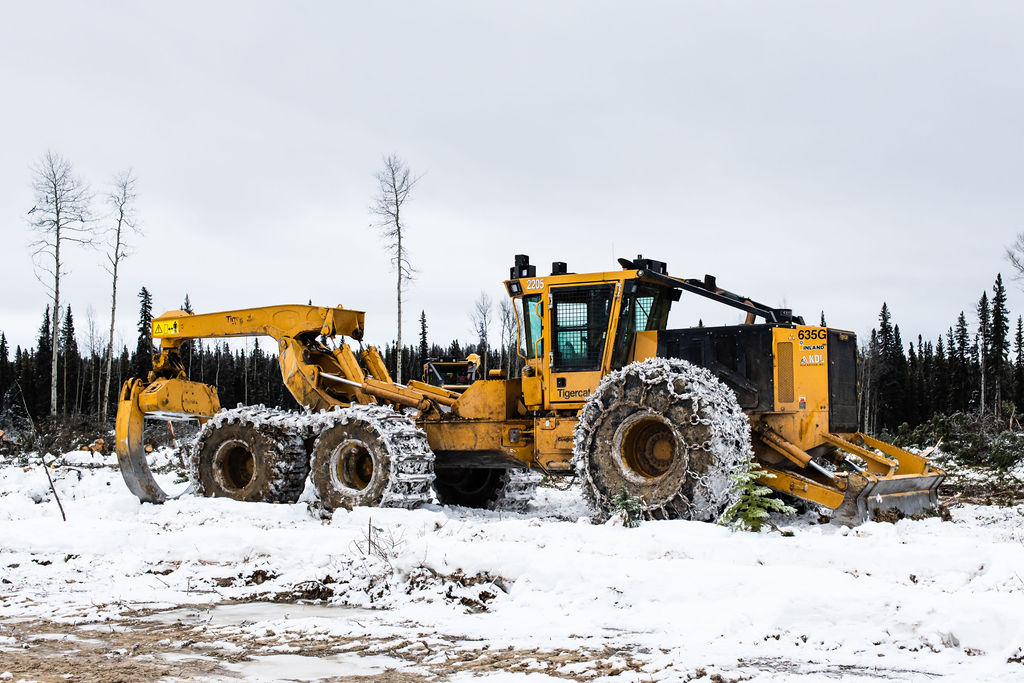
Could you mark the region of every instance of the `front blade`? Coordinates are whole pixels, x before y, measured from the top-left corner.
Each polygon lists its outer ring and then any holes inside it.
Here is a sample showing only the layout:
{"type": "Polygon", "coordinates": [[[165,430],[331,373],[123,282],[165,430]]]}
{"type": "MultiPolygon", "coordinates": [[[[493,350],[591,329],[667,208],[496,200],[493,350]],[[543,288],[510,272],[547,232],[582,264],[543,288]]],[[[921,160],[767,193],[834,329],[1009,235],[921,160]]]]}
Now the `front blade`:
{"type": "Polygon", "coordinates": [[[871,475],[851,474],[847,476],[849,484],[842,504],[835,510],[833,521],[840,524],[854,525],[873,520],[878,512],[897,510],[907,517],[916,515],[937,505],[938,501],[938,487],[945,478],[945,473],[940,472],[927,475],[899,475],[881,478],[871,475]]]}

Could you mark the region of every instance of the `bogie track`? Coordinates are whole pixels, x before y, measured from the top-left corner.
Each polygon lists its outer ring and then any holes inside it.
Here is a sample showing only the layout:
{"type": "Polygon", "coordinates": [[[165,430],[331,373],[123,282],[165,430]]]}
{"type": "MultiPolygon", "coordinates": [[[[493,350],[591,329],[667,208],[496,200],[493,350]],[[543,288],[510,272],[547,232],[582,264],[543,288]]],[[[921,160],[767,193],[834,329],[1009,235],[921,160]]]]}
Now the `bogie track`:
{"type": "Polygon", "coordinates": [[[267,502],[295,502],[302,493],[308,474],[326,508],[368,505],[411,508],[430,502],[433,479],[433,457],[424,435],[410,419],[385,406],[350,406],[319,413],[296,413],[257,406],[221,411],[202,427],[191,457],[191,476],[195,490],[203,495],[267,502]],[[311,460],[305,444],[313,443],[311,460]]]}

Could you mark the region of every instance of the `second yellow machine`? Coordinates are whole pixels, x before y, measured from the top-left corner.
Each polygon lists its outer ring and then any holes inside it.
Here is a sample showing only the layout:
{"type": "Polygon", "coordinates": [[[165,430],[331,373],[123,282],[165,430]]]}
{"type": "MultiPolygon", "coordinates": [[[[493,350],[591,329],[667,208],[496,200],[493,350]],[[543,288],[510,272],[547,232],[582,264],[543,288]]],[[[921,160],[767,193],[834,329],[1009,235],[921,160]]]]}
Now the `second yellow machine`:
{"type": "Polygon", "coordinates": [[[515,303],[523,370],[516,378],[497,371],[457,392],[423,382],[394,383],[374,346],[356,353],[344,338],[363,339],[365,313],[339,307],[277,306],[195,315],[175,310],[153,320],[153,337],[162,344],[149,377],[131,379],[122,387],[116,430],[119,463],[128,487],[143,501],[159,502],[168,498],[150,473],[142,441],[145,419],[199,419],[203,424],[191,456],[193,488],[200,494],[258,501],[296,501],[309,477],[322,503],[329,508],[376,505],[413,507],[436,498],[443,504],[521,508],[529,501],[540,475],[580,475],[585,491],[600,513],[608,513],[612,498],[624,488],[640,499],[649,518],[714,520],[735,498],[729,474],[751,458],[771,476],[763,482],[780,492],[830,508],[836,521],[858,524],[878,509],[897,508],[910,515],[935,504],[944,473],[924,458],[858,432],[856,337],[851,332],[804,324],[802,318],[721,289],[710,275],[701,280],[670,277],[665,263],[648,259],[620,260],[621,270],[581,274],[569,273],[565,263],[555,262],[549,275],[539,275],[527,257],[519,255],[504,286],[515,303]],[[221,411],[214,387],[187,379],[177,352],[181,344],[191,339],[265,335],[277,340],[283,381],[305,411],[298,413],[250,406],[221,411]],[[704,297],[745,312],[746,324],[666,330],[670,307],[684,293],[704,297]]]}

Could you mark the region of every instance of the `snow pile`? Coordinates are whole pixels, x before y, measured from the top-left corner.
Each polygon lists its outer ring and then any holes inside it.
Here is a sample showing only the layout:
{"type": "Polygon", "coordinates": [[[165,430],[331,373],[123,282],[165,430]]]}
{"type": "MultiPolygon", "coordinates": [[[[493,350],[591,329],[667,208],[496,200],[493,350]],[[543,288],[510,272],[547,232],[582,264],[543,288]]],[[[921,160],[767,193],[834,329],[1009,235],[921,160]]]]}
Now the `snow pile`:
{"type": "MultiPolygon", "coordinates": [[[[1024,677],[1024,542],[1024,508],[964,506],[953,509],[953,523],[935,519],[866,524],[852,529],[797,520],[787,528],[795,535],[735,533],[711,524],[680,521],[647,522],[637,529],[589,522],[578,491],[543,488],[525,515],[433,506],[418,510],[363,508],[321,520],[304,505],[277,505],[185,497],[158,506],[138,503],[111,467],[56,468],[52,473],[69,520],[62,523],[42,470],[37,467],[0,467],[0,625],[41,619],[76,624],[105,619],[122,620],[135,610],[205,606],[240,600],[317,600],[374,610],[333,618],[255,616],[216,631],[223,651],[248,638],[281,638],[298,633],[321,642],[367,643],[385,637],[404,646],[389,651],[430,669],[457,648],[510,670],[493,652],[523,652],[508,680],[528,680],[544,671],[590,680],[621,672],[614,680],[684,680],[701,672],[757,680],[792,680],[800,676],[1011,681],[1024,677]]],[[[0,663],[12,645],[0,640],[0,663]]]]}

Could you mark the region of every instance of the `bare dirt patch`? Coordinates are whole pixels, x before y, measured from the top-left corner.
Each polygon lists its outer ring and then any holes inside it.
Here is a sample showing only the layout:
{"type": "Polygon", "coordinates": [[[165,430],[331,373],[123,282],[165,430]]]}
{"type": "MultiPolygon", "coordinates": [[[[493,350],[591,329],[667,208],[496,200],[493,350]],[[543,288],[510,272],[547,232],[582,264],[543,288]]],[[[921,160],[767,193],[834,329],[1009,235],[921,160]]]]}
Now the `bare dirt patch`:
{"type": "Polygon", "coordinates": [[[585,647],[563,651],[541,648],[498,647],[491,643],[421,632],[395,637],[342,636],[315,632],[265,629],[246,622],[244,627],[159,619],[165,611],[126,612],[122,618],[105,622],[64,623],[42,620],[0,622],[0,671],[39,681],[91,680],[106,683],[167,678],[174,680],[245,678],[244,664],[261,657],[298,653],[312,661],[340,656],[384,658],[395,663],[372,675],[326,675],[315,679],[345,683],[370,680],[391,683],[419,683],[423,681],[442,681],[460,672],[479,674],[496,671],[546,674],[567,680],[583,681],[638,670],[646,663],[632,654],[609,646],[585,647]]]}

